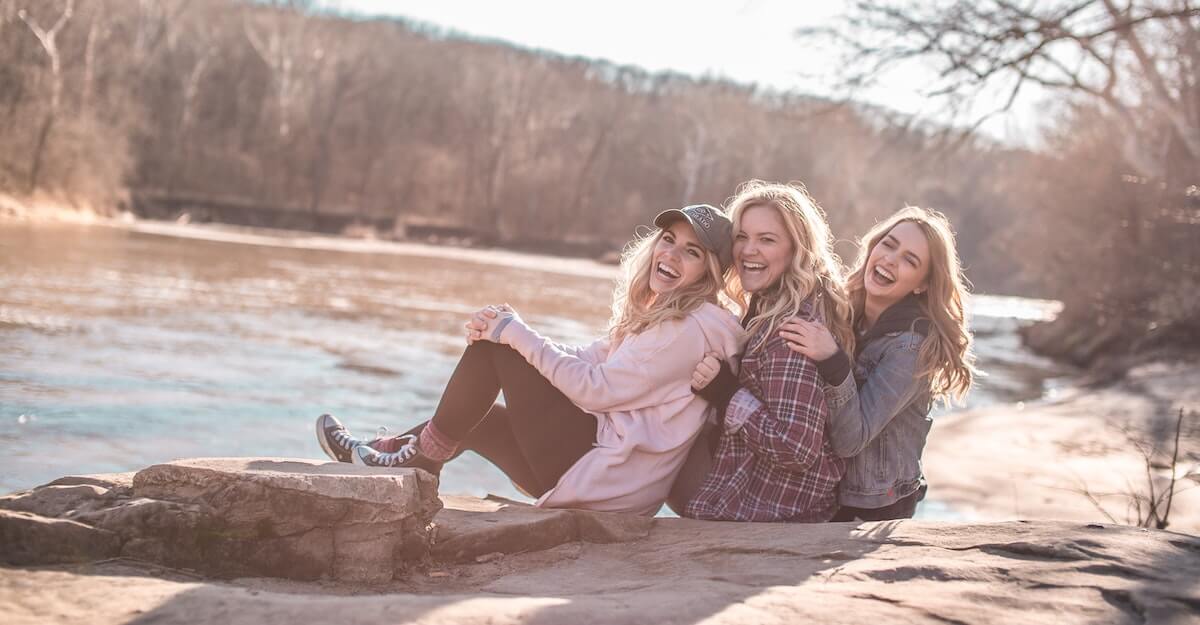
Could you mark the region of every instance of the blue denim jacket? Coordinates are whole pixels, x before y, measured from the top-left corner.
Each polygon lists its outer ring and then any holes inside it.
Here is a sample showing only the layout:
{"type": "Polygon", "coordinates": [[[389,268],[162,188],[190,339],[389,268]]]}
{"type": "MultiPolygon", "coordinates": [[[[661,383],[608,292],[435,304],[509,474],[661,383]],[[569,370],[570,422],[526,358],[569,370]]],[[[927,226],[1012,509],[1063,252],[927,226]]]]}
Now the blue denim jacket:
{"type": "Polygon", "coordinates": [[[917,378],[919,351],[925,336],[913,331],[898,331],[877,337],[861,347],[851,375],[836,387],[827,387],[826,398],[830,410],[829,433],[834,453],[850,460],[839,490],[840,505],[864,508],[878,508],[886,506],[915,492],[924,481],[921,465],[921,456],[932,421],[929,415],[933,403],[927,381],[917,378]]]}

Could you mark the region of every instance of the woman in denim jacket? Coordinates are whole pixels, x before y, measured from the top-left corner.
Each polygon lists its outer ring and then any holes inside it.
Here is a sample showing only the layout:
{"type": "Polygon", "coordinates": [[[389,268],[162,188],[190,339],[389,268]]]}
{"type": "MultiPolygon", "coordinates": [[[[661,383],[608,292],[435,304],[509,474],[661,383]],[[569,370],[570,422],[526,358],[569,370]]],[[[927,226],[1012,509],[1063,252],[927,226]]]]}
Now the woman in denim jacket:
{"type": "Polygon", "coordinates": [[[854,363],[820,322],[796,318],[783,325],[780,334],[793,350],[816,361],[827,390],[826,398],[831,412],[829,437],[836,455],[851,459],[839,488],[840,509],[833,521],[909,519],[926,490],[920,459],[932,421],[929,414],[934,399],[961,399],[970,388],[974,374],[971,340],[963,308],[967,293],[950,224],[942,213],[909,206],[874,227],[862,239],[859,257],[847,281],[856,339],[854,363]]]}

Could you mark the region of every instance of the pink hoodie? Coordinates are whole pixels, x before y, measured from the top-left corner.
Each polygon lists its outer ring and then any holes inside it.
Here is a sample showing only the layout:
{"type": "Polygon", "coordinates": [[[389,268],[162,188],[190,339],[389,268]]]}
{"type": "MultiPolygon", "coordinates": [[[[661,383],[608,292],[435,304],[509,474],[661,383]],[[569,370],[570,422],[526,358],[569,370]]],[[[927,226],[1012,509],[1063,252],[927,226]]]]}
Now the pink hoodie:
{"type": "Polygon", "coordinates": [[[746,337],[735,316],[725,309],[708,302],[682,319],[666,322],[623,341],[610,351],[607,337],[585,347],[569,347],[553,343],[522,324],[513,322],[504,331],[504,341],[515,349],[574,404],[597,417],[596,445],[564,474],[556,486],[538,500],[537,506],[588,509],[653,515],[662,505],[707,415],[709,404],[690,390],[692,372],[708,351],[716,352],[721,360],[736,362],[746,337]]]}

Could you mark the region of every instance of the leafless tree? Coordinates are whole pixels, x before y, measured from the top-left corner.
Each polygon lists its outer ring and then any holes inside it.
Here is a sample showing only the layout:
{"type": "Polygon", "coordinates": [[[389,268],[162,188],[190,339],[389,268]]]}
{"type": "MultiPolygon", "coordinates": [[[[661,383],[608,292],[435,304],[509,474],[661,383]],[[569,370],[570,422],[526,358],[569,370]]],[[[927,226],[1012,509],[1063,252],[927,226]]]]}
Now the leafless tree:
{"type": "Polygon", "coordinates": [[[1000,106],[971,120],[973,129],[991,116],[1009,110],[1030,84],[1101,104],[1119,120],[1125,158],[1144,175],[1161,178],[1166,174],[1169,145],[1176,142],[1195,160],[1200,159],[1200,85],[1196,82],[1200,67],[1200,8],[1190,0],[975,0],[917,1],[859,0],[839,27],[801,30],[801,36],[830,36],[848,51],[851,70],[844,74],[842,85],[852,90],[873,84],[896,65],[911,61],[928,62],[937,73],[926,94],[959,103],[974,102],[981,93],[1001,92],[1000,106]]]}
{"type": "MultiPolygon", "coordinates": [[[[803,180],[826,207],[835,230],[848,238],[902,202],[930,199],[954,217],[971,213],[980,185],[958,184],[958,164],[934,166],[919,154],[927,150],[926,130],[882,116],[864,106],[842,106],[717,80],[643,70],[453,35],[403,21],[346,19],[302,0],[74,0],[74,17],[57,31],[59,114],[43,145],[36,186],[58,192],[119,198],[123,189],[223,202],[215,217],[299,227],[338,224],[346,218],[422,219],[503,244],[522,236],[589,249],[620,244],[658,209],[685,201],[722,202],[745,179],[803,180]]],[[[29,190],[29,163],[51,101],[55,72],[41,43],[15,13],[27,1],[32,23],[48,34],[65,1],[0,0],[0,140],[13,148],[0,154],[0,191],[29,190]]],[[[989,177],[989,211],[1003,215],[1024,205],[1022,180],[989,177]]],[[[987,171],[992,155],[972,144],[966,147],[972,172],[987,171]]],[[[1013,276],[1011,261],[992,271],[1013,276]]]]}
{"type": "Polygon", "coordinates": [[[309,2],[301,0],[278,0],[273,6],[288,8],[292,10],[279,10],[273,7],[246,13],[243,25],[246,36],[261,59],[271,71],[279,120],[278,127],[279,138],[287,138],[291,131],[292,111],[304,85],[297,75],[306,55],[315,52],[310,46],[307,37],[310,21],[294,11],[308,9],[309,2]]]}
{"type": "Polygon", "coordinates": [[[29,28],[41,45],[50,63],[51,83],[50,101],[39,130],[33,154],[28,181],[28,187],[30,192],[37,188],[45,149],[52,129],[59,115],[62,102],[63,82],[62,58],[58,43],[58,36],[73,16],[75,0],[65,0],[62,10],[52,25],[47,28],[41,26],[36,19],[25,9],[19,10],[17,15],[29,28]]]}

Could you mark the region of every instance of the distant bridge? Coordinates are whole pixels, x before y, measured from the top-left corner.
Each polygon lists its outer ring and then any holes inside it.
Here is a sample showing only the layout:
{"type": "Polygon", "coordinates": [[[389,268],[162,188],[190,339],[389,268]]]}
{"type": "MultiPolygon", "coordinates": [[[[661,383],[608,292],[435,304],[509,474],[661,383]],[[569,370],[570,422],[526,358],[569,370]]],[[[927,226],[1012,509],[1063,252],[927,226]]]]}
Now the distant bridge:
{"type": "Polygon", "coordinates": [[[177,220],[185,217],[193,222],[217,222],[226,224],[338,234],[353,226],[372,228],[379,232],[393,232],[396,228],[396,216],[365,215],[352,209],[325,208],[315,213],[305,208],[280,204],[270,204],[239,198],[193,194],[171,194],[150,190],[139,190],[132,193],[132,209],[135,215],[149,219],[177,220]]]}

